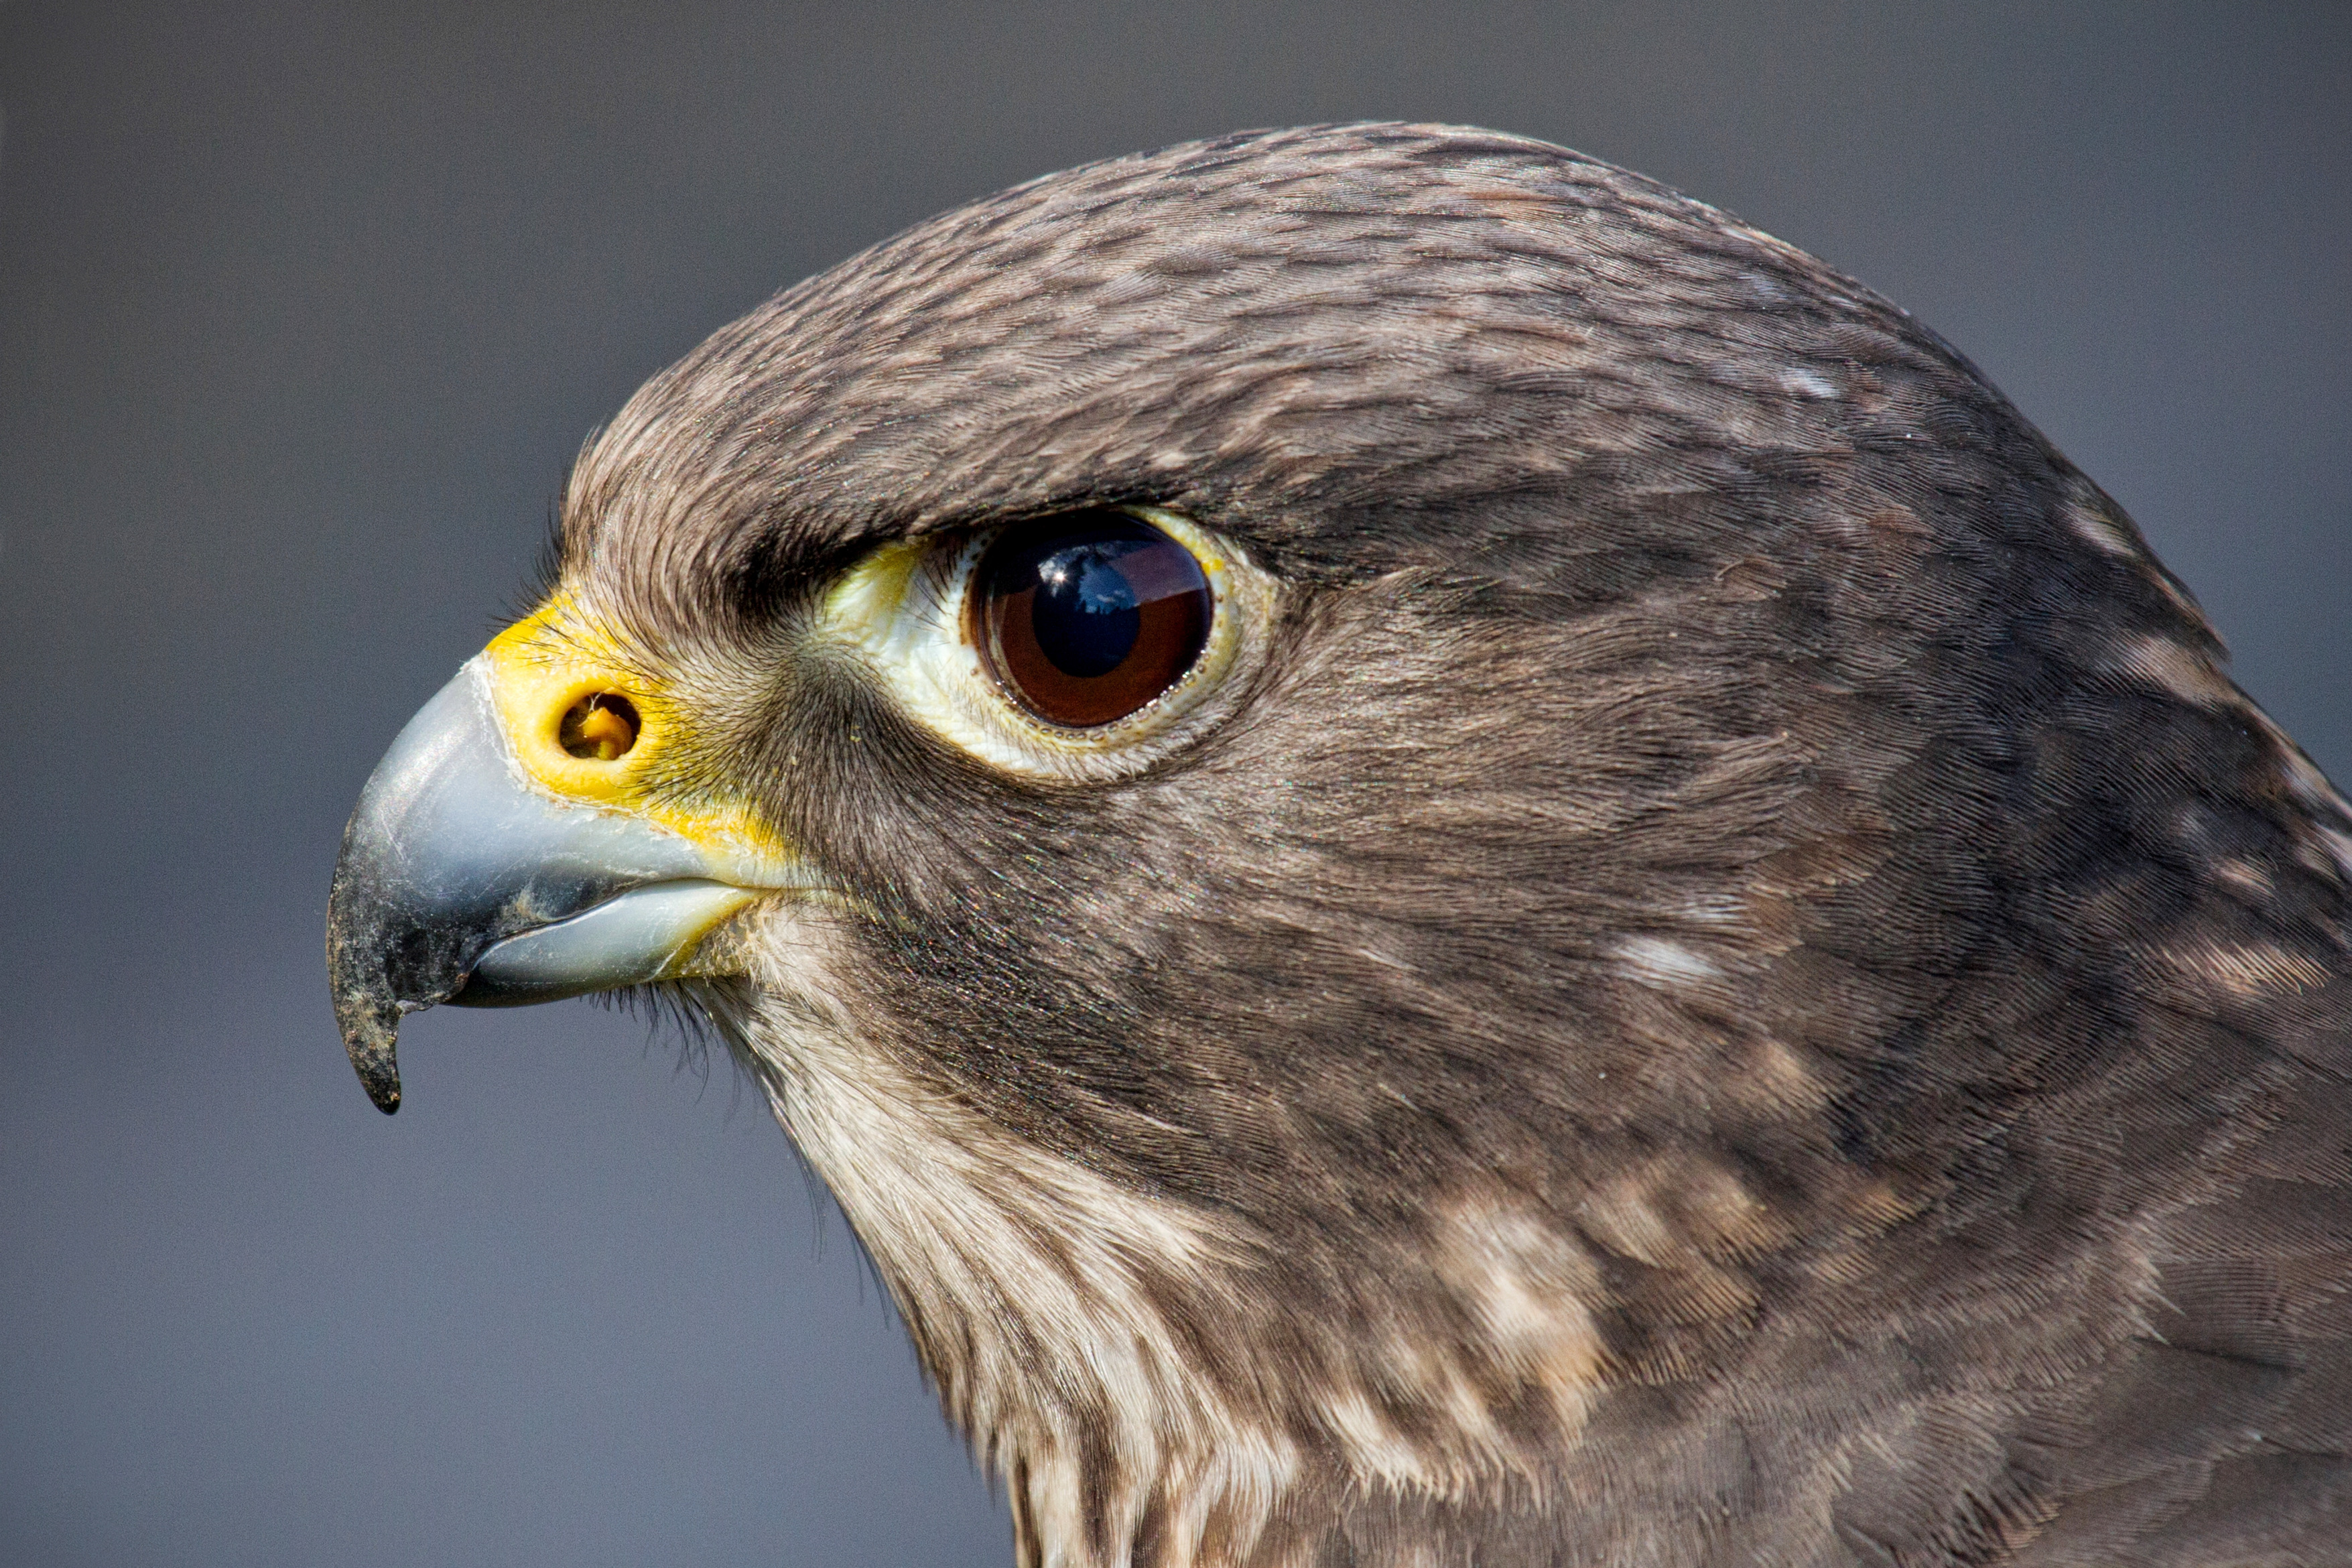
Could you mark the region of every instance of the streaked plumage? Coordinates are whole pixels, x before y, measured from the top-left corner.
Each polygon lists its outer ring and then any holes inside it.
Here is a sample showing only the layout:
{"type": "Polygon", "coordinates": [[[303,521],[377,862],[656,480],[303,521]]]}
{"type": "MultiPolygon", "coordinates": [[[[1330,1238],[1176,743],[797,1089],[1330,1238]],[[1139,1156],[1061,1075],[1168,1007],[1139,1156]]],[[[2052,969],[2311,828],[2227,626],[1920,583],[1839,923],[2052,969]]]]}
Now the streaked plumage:
{"type": "MultiPolygon", "coordinates": [[[[730,1039],[874,1254],[950,1416],[1010,1481],[1024,1564],[2313,1565],[2352,1563],[2352,817],[2320,773],[2227,679],[2216,637],[2122,512],[1931,332],[1807,256],[1640,178],[1544,145],[1475,131],[1372,125],[1240,136],[1057,174],[929,222],[781,295],[651,382],[583,454],[566,496],[560,591],[519,658],[567,680],[572,648],[647,704],[647,764],[612,802],[808,868],[810,892],[772,890],[666,973],[730,1039]],[[877,561],[929,560],[1002,523],[1099,506],[1151,508],[1233,552],[1230,660],[1163,729],[1126,748],[1053,750],[915,697],[906,628],[866,611],[877,561]]],[[[383,948],[361,819],[337,889],[337,996],[358,1059],[386,1074],[395,1003],[439,1000],[383,948]]]]}

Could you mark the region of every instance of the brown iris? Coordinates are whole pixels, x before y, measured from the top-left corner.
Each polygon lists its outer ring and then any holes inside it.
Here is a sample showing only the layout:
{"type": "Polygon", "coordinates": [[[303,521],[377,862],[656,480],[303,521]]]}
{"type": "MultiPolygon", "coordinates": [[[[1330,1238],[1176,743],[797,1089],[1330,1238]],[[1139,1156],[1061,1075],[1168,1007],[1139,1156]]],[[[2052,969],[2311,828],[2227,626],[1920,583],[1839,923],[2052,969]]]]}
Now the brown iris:
{"type": "Polygon", "coordinates": [[[566,712],[560,725],[559,739],[564,750],[573,757],[613,762],[635,746],[641,725],[637,710],[627,699],[615,693],[598,692],[581,699],[566,712]]]}
{"type": "Polygon", "coordinates": [[[976,568],[967,611],[967,630],[991,674],[1018,703],[1044,721],[1068,727],[1097,727],[1133,714],[1169,689],[1191,668],[1207,641],[1214,598],[1202,568],[1189,551],[1158,529],[1123,512],[1089,510],[1011,529],[988,549],[976,568]]]}

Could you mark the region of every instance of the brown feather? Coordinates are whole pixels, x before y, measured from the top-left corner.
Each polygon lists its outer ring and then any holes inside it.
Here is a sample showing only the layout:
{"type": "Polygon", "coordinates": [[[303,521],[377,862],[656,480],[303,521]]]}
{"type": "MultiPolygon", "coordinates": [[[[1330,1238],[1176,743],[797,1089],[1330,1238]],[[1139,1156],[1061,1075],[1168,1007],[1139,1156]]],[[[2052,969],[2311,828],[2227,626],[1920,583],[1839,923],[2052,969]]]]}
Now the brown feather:
{"type": "Polygon", "coordinates": [[[1538,143],[1451,128],[1369,126],[1236,136],[1059,174],[929,222],[776,298],[646,386],[581,460],[564,512],[565,579],[679,668],[735,781],[855,900],[773,939],[751,982],[709,997],[875,1253],[949,1410],[1013,1487],[1024,1562],[1268,1564],[2347,1564],[2352,1552],[2352,1016],[2344,802],[2225,677],[2219,641],[2125,516],[1932,332],[1813,259],[1640,178],[1538,143]],[[871,679],[800,634],[825,582],[874,543],[1103,502],[1168,506],[1236,542],[1282,585],[1265,647],[1221,721],[1170,756],[1108,781],[1053,786],[992,771],[898,712],[871,679]]]}

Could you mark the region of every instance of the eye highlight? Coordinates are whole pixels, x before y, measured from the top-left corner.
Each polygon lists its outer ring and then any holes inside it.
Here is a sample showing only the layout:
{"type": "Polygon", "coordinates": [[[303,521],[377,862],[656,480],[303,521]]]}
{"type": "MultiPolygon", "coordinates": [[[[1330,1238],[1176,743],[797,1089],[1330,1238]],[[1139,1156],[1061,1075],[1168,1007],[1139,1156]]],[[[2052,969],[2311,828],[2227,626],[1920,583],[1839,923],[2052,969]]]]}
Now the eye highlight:
{"type": "Polygon", "coordinates": [[[1078,730],[1113,723],[1149,705],[1186,676],[1209,641],[1216,599],[1194,554],[1160,530],[1126,512],[1092,510],[1045,520],[1010,531],[992,543],[975,565],[965,604],[965,631],[987,671],[1015,702],[1047,723],[1078,730]]]}

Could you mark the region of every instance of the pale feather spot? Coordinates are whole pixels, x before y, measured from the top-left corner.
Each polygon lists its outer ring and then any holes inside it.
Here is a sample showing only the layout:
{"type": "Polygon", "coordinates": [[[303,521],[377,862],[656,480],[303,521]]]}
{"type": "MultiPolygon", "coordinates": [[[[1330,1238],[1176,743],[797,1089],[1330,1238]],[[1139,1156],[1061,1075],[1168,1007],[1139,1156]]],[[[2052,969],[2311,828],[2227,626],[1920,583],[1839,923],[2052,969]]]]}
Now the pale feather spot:
{"type": "Polygon", "coordinates": [[[1785,1226],[1764,1203],[1758,1199],[1732,1172],[1711,1162],[1701,1162],[1686,1169],[1679,1194],[1681,1207],[1699,1246],[1742,1255],[1754,1254],[1785,1240],[1785,1226]]]}
{"type": "Polygon", "coordinates": [[[1578,1206],[1577,1218],[1587,1235],[1610,1251],[1655,1268],[1683,1268],[1698,1281],[1700,1295],[1725,1310],[1745,1306],[1750,1299],[1747,1287],[1705,1265],[1704,1257],[1755,1253],[1785,1238],[1783,1226],[1731,1172],[1708,1159],[1692,1156],[1652,1163],[1598,1184],[1578,1206]]]}
{"type": "Polygon", "coordinates": [[[2119,654],[2113,668],[2130,678],[2158,688],[2190,706],[2208,709],[2230,705],[2242,700],[2236,688],[2202,653],[2166,637],[2144,637],[2126,646],[2119,654]]]}
{"type": "Polygon", "coordinates": [[[2142,580],[2153,587],[2178,615],[2192,625],[2202,626],[2206,625],[2202,610],[2171,574],[2153,561],[2142,559],[2142,580]]]}
{"type": "Polygon", "coordinates": [[[2265,869],[2249,861],[2232,858],[2213,862],[2210,868],[2214,879],[2244,894],[2256,898],[2267,898],[2274,892],[2274,880],[2265,869]]]}
{"type": "Polygon", "coordinates": [[[1757,1041],[1748,1054],[1742,1081],[1753,1095],[1769,1105],[1792,1110],[1812,1110],[1826,1102],[1828,1090],[1801,1056],[1782,1040],[1767,1037],[1757,1041]]]}
{"type": "Polygon", "coordinates": [[[2280,751],[2280,765],[2290,790],[2299,803],[2311,809],[2342,813],[2347,809],[2346,803],[2319,768],[2265,716],[2265,723],[2280,751]]]}
{"type": "Polygon", "coordinates": [[[2076,503],[2065,508],[2065,520],[2074,533],[2105,553],[2122,558],[2135,558],[2140,554],[2139,545],[2129,531],[2107,514],[2095,508],[2076,503]]]}
{"type": "Polygon", "coordinates": [[[1829,399],[1838,396],[1838,388],[1826,378],[1811,370],[1801,367],[1790,367],[1783,370],[1779,378],[1782,390],[1793,395],[1817,399],[1829,399]]]}
{"type": "Polygon", "coordinates": [[[1667,1267],[1682,1250],[1669,1228],[1650,1201],[1644,1180],[1626,1174],[1598,1187],[1578,1205],[1577,1215],[1587,1234],[1612,1252],[1654,1268],[1667,1267]]]}
{"type": "Polygon", "coordinates": [[[1641,984],[1676,992],[1722,978],[1723,971],[1715,963],[1683,944],[1661,937],[1634,936],[1621,941],[1614,951],[1622,972],[1641,984]]]}
{"type": "Polygon", "coordinates": [[[2352,879],[2352,836],[2326,825],[2314,825],[2313,831],[2333,860],[2337,875],[2352,879]]]}
{"type": "Polygon", "coordinates": [[[2326,981],[2329,971],[2317,962],[2272,943],[2211,943],[2188,947],[2171,946],[2156,950],[2154,956],[2167,966],[2237,996],[2256,997],[2299,991],[2326,981]]]}
{"type": "Polygon", "coordinates": [[[1471,1203],[1456,1210],[1443,1235],[1436,1255],[1437,1272],[1486,1332],[1481,1349],[1497,1367],[1545,1393],[1566,1433],[1581,1429],[1599,1381],[1605,1352],[1589,1305],[1602,1289],[1598,1267],[1574,1237],[1514,1204],[1471,1203]]]}
{"type": "Polygon", "coordinates": [[[1400,1485],[1425,1484],[1427,1466],[1420,1450],[1381,1417],[1360,1388],[1343,1387],[1325,1395],[1318,1407],[1326,1425],[1348,1452],[1358,1473],[1400,1485]]]}

